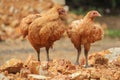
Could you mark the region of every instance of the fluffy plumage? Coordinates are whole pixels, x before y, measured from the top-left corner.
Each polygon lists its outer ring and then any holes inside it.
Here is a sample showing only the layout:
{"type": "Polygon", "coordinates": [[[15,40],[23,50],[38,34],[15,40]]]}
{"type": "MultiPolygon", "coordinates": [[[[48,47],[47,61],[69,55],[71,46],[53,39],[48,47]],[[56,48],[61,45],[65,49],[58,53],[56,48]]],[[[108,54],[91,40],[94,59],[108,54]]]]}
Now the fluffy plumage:
{"type": "MultiPolygon", "coordinates": [[[[31,44],[37,52],[38,56],[38,60],[40,60],[39,56],[40,52],[40,48],[44,47],[46,48],[47,56],[47,60],[49,60],[49,48],[52,47],[52,46],[55,41],[60,39],[63,34],[65,30],[65,26],[63,21],[62,20],[62,19],[66,14],[65,10],[61,7],[60,6],[56,6],[54,7],[48,11],[44,13],[41,14],[40,17],[33,17],[30,21],[28,20],[29,23],[26,25],[22,25],[24,26],[27,26],[27,29],[26,27],[24,28],[26,29],[22,28],[24,31],[23,35],[27,35],[28,36],[28,40],[29,40],[31,44]]],[[[27,17],[26,18],[27,20],[27,17]]]]}
{"type": "Polygon", "coordinates": [[[83,19],[79,20],[73,21],[67,31],[69,37],[74,45],[78,52],[78,54],[76,62],[77,64],[80,62],[78,62],[81,49],[81,45],[84,45],[85,50],[84,48],[86,60],[86,68],[88,65],[87,58],[88,52],[90,48],[90,44],[95,42],[96,41],[101,40],[103,37],[103,32],[102,28],[98,25],[94,23],[94,18],[98,16],[101,16],[98,12],[93,10],[93,11],[88,12],[87,14],[83,19]]]}

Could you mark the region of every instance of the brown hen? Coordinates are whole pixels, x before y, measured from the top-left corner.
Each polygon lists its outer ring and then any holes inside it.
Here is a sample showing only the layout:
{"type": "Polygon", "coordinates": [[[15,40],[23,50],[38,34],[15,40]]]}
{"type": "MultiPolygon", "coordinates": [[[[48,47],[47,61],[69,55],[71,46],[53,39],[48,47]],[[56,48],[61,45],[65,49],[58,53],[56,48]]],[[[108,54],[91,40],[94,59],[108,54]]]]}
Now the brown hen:
{"type": "Polygon", "coordinates": [[[76,64],[79,64],[79,58],[81,51],[81,45],[84,45],[84,52],[86,60],[86,64],[85,67],[88,67],[88,51],[89,53],[91,43],[94,43],[96,41],[101,40],[103,36],[103,32],[102,28],[98,25],[97,26],[94,22],[95,17],[100,16],[101,16],[100,13],[96,12],[98,11],[93,10],[91,11],[89,11],[85,17],[83,19],[74,21],[72,22],[67,31],[69,37],[74,45],[74,46],[77,50],[78,54],[77,55],[76,64]]]}
{"type": "Polygon", "coordinates": [[[35,14],[37,15],[31,15],[30,18],[28,18],[29,16],[22,20],[24,21],[22,21],[21,26],[21,32],[22,32],[24,37],[27,36],[28,36],[28,39],[29,41],[36,51],[38,55],[38,61],[40,61],[40,48],[44,47],[46,48],[47,56],[47,60],[51,60],[49,58],[49,48],[52,47],[52,46],[55,41],[60,39],[63,34],[65,30],[65,25],[62,19],[63,19],[66,14],[66,11],[64,10],[65,9],[59,6],[56,6],[52,8],[49,11],[45,12],[40,14],[42,15],[35,14]],[[27,23],[25,24],[22,25],[22,23],[27,23]]]}

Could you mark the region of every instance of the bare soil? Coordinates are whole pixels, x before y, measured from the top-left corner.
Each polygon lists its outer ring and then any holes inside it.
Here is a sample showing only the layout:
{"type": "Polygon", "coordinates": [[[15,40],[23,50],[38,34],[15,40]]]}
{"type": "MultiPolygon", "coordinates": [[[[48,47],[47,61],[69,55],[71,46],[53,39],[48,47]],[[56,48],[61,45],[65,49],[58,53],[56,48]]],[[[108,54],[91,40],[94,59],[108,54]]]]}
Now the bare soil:
{"type": "Polygon", "coordinates": [[[107,28],[110,29],[120,29],[120,16],[105,16],[103,15],[102,17],[97,19],[99,21],[97,22],[106,23],[107,24],[107,28]]]}
{"type": "MultiPolygon", "coordinates": [[[[23,41],[16,41],[0,42],[0,65],[1,65],[6,61],[12,58],[18,58],[24,60],[28,57],[29,54],[32,54],[36,55],[36,52],[35,51],[27,40],[23,41]]],[[[67,38],[62,38],[62,39],[56,42],[55,43],[52,50],[51,48],[50,51],[50,58],[52,59],[61,58],[69,60],[74,63],[77,55],[77,52],[70,40],[67,38]]],[[[102,40],[94,43],[93,45],[92,43],[91,49],[89,53],[97,52],[100,51],[115,47],[120,47],[120,40],[118,39],[117,39],[106,38],[102,40]]],[[[46,60],[46,53],[43,47],[41,50],[41,56],[40,56],[42,61],[45,60],[46,60]]],[[[81,54],[83,58],[83,49],[82,47],[82,51],[81,54]]]]}

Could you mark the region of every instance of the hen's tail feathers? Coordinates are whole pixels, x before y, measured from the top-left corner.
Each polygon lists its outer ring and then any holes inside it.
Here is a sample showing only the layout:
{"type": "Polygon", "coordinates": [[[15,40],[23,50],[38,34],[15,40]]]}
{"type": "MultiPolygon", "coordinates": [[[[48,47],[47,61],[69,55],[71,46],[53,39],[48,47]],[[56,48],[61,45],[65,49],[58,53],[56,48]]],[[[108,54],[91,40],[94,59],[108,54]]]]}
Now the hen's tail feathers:
{"type": "Polygon", "coordinates": [[[22,33],[23,37],[24,39],[28,34],[28,27],[29,27],[27,23],[23,22],[21,22],[20,27],[21,35],[22,33]]]}
{"type": "Polygon", "coordinates": [[[28,34],[28,30],[29,26],[36,18],[40,17],[40,14],[33,14],[29,15],[21,20],[20,27],[21,35],[22,33],[23,37],[24,39],[28,34]]]}

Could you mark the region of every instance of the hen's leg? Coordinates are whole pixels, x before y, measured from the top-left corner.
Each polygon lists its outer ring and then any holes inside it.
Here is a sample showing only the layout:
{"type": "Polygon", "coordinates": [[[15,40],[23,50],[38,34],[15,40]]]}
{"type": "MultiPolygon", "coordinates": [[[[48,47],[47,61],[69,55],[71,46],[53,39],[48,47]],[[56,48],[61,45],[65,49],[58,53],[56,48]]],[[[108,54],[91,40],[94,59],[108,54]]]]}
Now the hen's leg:
{"type": "Polygon", "coordinates": [[[32,47],[36,50],[37,54],[38,61],[40,61],[40,48],[35,46],[32,47]]]}
{"type": "Polygon", "coordinates": [[[37,51],[38,61],[40,61],[40,51],[41,50],[37,51]]]}
{"type": "Polygon", "coordinates": [[[46,47],[47,59],[47,61],[50,61],[49,54],[49,47],[46,47]]]}
{"type": "MultiPolygon", "coordinates": [[[[39,62],[40,60],[40,47],[36,46],[36,44],[32,44],[31,40],[30,42],[31,44],[33,48],[34,48],[37,53],[37,56],[39,62]]],[[[28,39],[29,41],[29,38],[28,39]]]]}
{"type": "Polygon", "coordinates": [[[88,60],[88,53],[90,49],[90,44],[85,44],[84,47],[84,51],[86,62],[85,68],[89,67],[88,60]]]}
{"type": "Polygon", "coordinates": [[[35,48],[35,49],[37,53],[38,61],[40,61],[40,49],[39,48],[35,48]]]}
{"type": "Polygon", "coordinates": [[[77,47],[77,58],[75,64],[78,65],[79,63],[79,59],[81,51],[81,45],[78,49],[77,47]]]}

